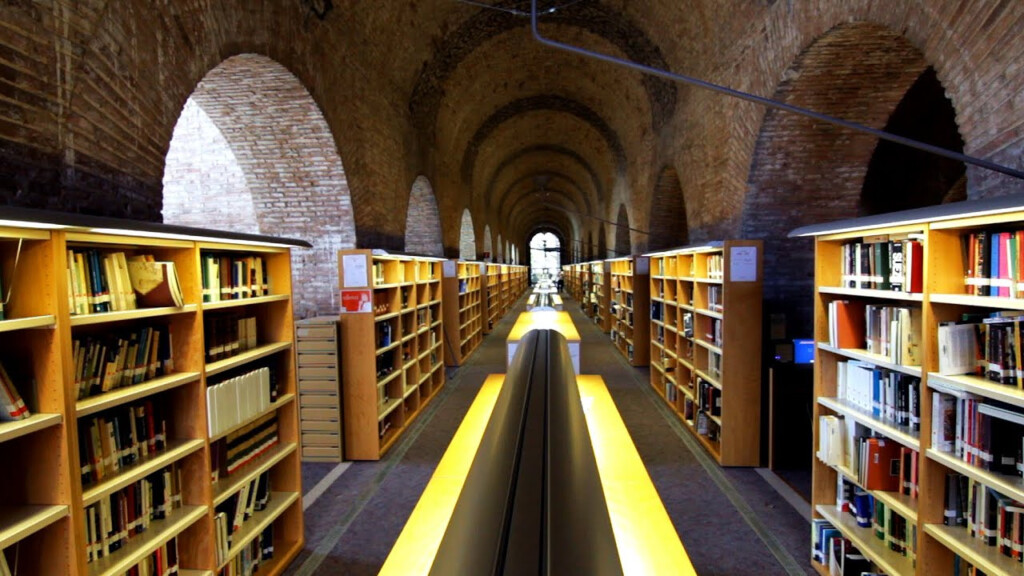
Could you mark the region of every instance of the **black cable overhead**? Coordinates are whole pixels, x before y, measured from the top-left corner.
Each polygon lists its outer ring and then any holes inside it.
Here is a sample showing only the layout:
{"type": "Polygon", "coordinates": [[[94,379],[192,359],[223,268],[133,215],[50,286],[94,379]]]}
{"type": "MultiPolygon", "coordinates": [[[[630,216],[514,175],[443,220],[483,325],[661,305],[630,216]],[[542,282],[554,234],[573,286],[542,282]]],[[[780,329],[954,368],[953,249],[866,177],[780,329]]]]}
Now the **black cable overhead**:
{"type": "Polygon", "coordinates": [[[622,66],[644,73],[704,89],[768,107],[800,115],[913,148],[1004,174],[1024,181],[1024,172],[990,161],[950,150],[818,112],[687,76],[660,69],[546,38],[539,33],[538,18],[543,12],[537,10],[537,0],[531,0],[530,18],[533,37],[542,44],[559,49],[622,66]]]}

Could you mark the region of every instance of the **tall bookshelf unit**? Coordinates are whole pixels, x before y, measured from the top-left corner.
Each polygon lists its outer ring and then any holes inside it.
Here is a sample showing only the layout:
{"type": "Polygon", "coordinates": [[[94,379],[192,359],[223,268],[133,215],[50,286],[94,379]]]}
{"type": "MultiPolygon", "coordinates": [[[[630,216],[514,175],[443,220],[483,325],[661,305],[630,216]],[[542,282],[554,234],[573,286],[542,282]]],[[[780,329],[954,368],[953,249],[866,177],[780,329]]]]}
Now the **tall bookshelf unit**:
{"type": "Polygon", "coordinates": [[[483,335],[484,315],[484,299],[482,286],[486,267],[482,262],[449,260],[443,263],[443,305],[445,345],[444,350],[445,363],[449,366],[461,366],[481,343],[483,335]]]}
{"type": "Polygon", "coordinates": [[[761,389],[760,369],[761,347],[761,242],[731,240],[650,254],[650,346],[651,384],[711,455],[723,466],[759,466],[761,389]],[[734,255],[745,257],[744,277],[730,272],[734,255]]]}
{"type": "Polygon", "coordinates": [[[610,271],[611,265],[610,261],[596,261],[589,264],[590,269],[591,285],[589,300],[590,314],[595,324],[606,334],[611,330],[612,320],[609,310],[610,306],[611,280],[612,276],[610,271]]]}
{"type": "Polygon", "coordinates": [[[592,309],[590,300],[591,294],[591,263],[581,263],[576,265],[576,272],[578,279],[580,308],[588,318],[592,316],[592,309]]]}
{"type": "Polygon", "coordinates": [[[486,264],[486,275],[483,281],[486,285],[486,289],[484,293],[486,321],[484,325],[484,333],[487,334],[491,332],[502,316],[503,301],[502,276],[501,271],[502,265],[498,264],[486,264]]]}
{"type": "MultiPolygon", "coordinates": [[[[814,446],[820,446],[820,417],[840,417],[844,423],[854,422],[910,450],[917,460],[916,496],[861,487],[847,460],[829,465],[820,457],[814,459],[812,493],[815,518],[825,518],[872,561],[890,574],[947,575],[958,573],[954,567],[955,557],[989,574],[1019,574],[1021,563],[971,535],[966,526],[944,524],[947,501],[947,482],[958,474],[1015,502],[1024,502],[1024,484],[1019,477],[1021,428],[992,428],[991,437],[972,438],[968,425],[961,452],[942,444],[950,430],[936,425],[939,421],[957,429],[956,445],[960,445],[961,417],[947,410],[935,414],[935,404],[948,396],[987,415],[986,408],[998,407],[1011,414],[1024,414],[1024,392],[1019,385],[994,382],[984,376],[972,374],[943,375],[939,341],[943,323],[961,321],[967,314],[975,317],[969,322],[987,325],[977,318],[994,315],[1008,317],[1013,325],[1024,312],[1022,275],[1014,262],[1001,284],[1011,296],[976,295],[971,285],[989,274],[973,275],[967,263],[970,234],[1015,233],[1024,228],[1024,195],[962,202],[796,229],[790,236],[812,236],[815,242],[815,413],[814,446]],[[870,352],[863,342],[840,347],[830,344],[829,311],[834,302],[906,308],[920,311],[920,366],[894,362],[891,357],[870,352]],[[919,429],[901,425],[859,408],[843,394],[838,381],[844,363],[857,362],[904,377],[915,378],[920,410],[919,429]],[[920,291],[906,292],[871,284],[872,277],[857,269],[845,270],[844,245],[870,245],[909,241],[920,241],[922,257],[920,291]],[[905,555],[894,552],[868,528],[860,528],[848,513],[836,511],[837,476],[842,475],[906,520],[909,540],[916,536],[917,549],[905,555]],[[1016,471],[1006,474],[967,461],[975,454],[990,453],[990,440],[1007,438],[1016,444],[1016,471]]],[[[999,256],[1016,261],[1016,241],[1012,253],[1009,248],[999,256]]],[[[812,560],[812,564],[821,574],[828,574],[828,567],[812,560]]],[[[975,370],[975,354],[972,346],[967,370],[975,370]]],[[[993,426],[1001,417],[983,417],[981,421],[993,426]]],[[[992,347],[978,352],[992,362],[992,347]]],[[[1006,358],[995,363],[997,374],[1006,364],[1006,358]]],[[[904,250],[903,269],[912,269],[904,250]]],[[[992,462],[1007,463],[997,455],[992,462]]]]}
{"type": "Polygon", "coordinates": [[[344,305],[340,319],[341,327],[345,456],[354,460],[377,460],[388,450],[444,384],[444,342],[441,277],[444,260],[435,258],[388,255],[369,250],[345,250],[339,252],[339,279],[344,302],[346,290],[356,295],[363,291],[372,291],[372,310],[349,312],[344,305]]]}
{"type": "Polygon", "coordinates": [[[611,318],[610,325],[611,338],[616,347],[627,359],[632,366],[645,366],[649,364],[649,306],[650,302],[649,267],[649,258],[645,256],[632,256],[608,260],[610,273],[608,314],[611,318]]]}
{"type": "Polygon", "coordinates": [[[32,412],[30,419],[0,423],[0,455],[19,465],[0,478],[0,547],[19,574],[111,575],[124,573],[175,542],[180,574],[215,574],[236,561],[272,525],[274,557],[261,563],[260,573],[280,574],[303,546],[291,295],[290,248],[305,242],[123,220],[15,209],[0,210],[0,278],[11,295],[0,321],[0,358],[32,412]],[[128,307],[130,287],[112,280],[107,296],[120,300],[119,311],[94,312],[93,302],[73,288],[69,265],[79,253],[145,255],[174,263],[184,303],[182,307],[128,307]],[[112,533],[102,557],[90,559],[104,539],[85,526],[100,515],[97,511],[143,490],[154,474],[166,471],[180,496],[162,518],[147,520],[145,531],[112,533]],[[214,407],[207,403],[208,387],[258,367],[272,369],[270,401],[236,416],[229,428],[213,429],[214,407]],[[244,264],[250,256],[262,257],[267,280],[266,295],[247,297],[240,290],[221,302],[203,302],[203,257],[215,254],[244,264]],[[269,502],[240,525],[230,549],[221,557],[216,544],[217,511],[266,473],[270,476],[269,502]],[[254,421],[276,414],[276,443],[264,436],[266,451],[227,473],[222,469],[226,438],[240,439],[254,421]],[[87,349],[86,342],[130,340],[117,354],[125,359],[109,382],[78,377],[86,366],[75,353],[87,349]],[[250,318],[246,350],[213,361],[208,356],[216,345],[240,343],[237,333],[219,334],[226,319],[250,318]],[[160,332],[165,345],[146,362],[141,360],[142,336],[160,332]],[[103,423],[110,434],[89,439],[96,423],[103,423]],[[137,351],[129,370],[130,351],[137,351]],[[144,428],[126,427],[129,420],[144,428]]]}
{"type": "Polygon", "coordinates": [[[510,270],[512,294],[512,304],[527,290],[529,277],[528,279],[529,267],[522,265],[510,265],[510,270]]]}

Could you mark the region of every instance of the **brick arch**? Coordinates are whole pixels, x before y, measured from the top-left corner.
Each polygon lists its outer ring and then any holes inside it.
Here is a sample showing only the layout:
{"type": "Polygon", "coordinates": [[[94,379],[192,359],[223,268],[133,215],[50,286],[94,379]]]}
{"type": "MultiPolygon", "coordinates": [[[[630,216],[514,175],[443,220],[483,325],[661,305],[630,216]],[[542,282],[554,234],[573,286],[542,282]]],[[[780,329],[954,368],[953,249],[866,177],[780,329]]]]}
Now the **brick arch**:
{"type": "Polygon", "coordinates": [[[499,232],[497,236],[496,247],[496,253],[497,251],[496,259],[493,261],[500,263],[504,263],[505,250],[505,246],[503,242],[502,237],[499,232]]]}
{"type": "Polygon", "coordinates": [[[595,251],[593,241],[593,236],[592,231],[587,231],[585,237],[585,241],[583,247],[583,261],[589,261],[593,259],[595,251]]]}
{"type": "Polygon", "coordinates": [[[488,255],[491,261],[496,261],[495,256],[493,249],[492,237],[491,233],[491,229],[489,225],[485,225],[483,235],[483,252],[488,255]]]}
{"type": "Polygon", "coordinates": [[[625,204],[620,204],[618,212],[615,230],[615,242],[614,249],[616,257],[628,255],[632,254],[632,248],[630,234],[630,226],[628,212],[625,204]]]}
{"type": "Polygon", "coordinates": [[[685,245],[689,242],[689,231],[686,210],[685,199],[676,170],[671,166],[667,166],[661,170],[654,188],[650,206],[647,242],[647,250],[662,250],[668,248],[685,245]]]}
{"type": "Polygon", "coordinates": [[[414,180],[411,191],[406,221],[405,244],[405,251],[410,253],[442,257],[444,253],[442,235],[439,212],[435,195],[428,179],[421,175],[414,180]]]}
{"type": "Polygon", "coordinates": [[[607,242],[607,228],[603,222],[598,225],[598,230],[596,234],[597,237],[596,242],[596,259],[605,259],[609,258],[607,242]]]}
{"type": "Polygon", "coordinates": [[[318,106],[301,82],[282,65],[262,55],[242,54],[226,59],[205,75],[193,92],[177,123],[165,163],[163,217],[165,222],[302,238],[312,243],[314,248],[293,250],[294,308],[297,317],[335,312],[336,251],[356,246],[353,210],[345,172],[330,130],[318,106]],[[220,133],[211,148],[201,145],[204,134],[220,133]],[[246,218],[239,219],[229,208],[236,206],[243,207],[246,218]],[[227,208],[216,208],[222,195],[229,199],[227,208]]]}
{"type": "Polygon", "coordinates": [[[466,260],[474,260],[477,258],[476,239],[472,216],[468,208],[463,211],[461,220],[459,252],[459,258],[466,260]]]}
{"type": "MultiPolygon", "coordinates": [[[[765,302],[769,309],[783,308],[791,318],[790,325],[810,331],[813,249],[806,240],[785,238],[788,232],[799,225],[854,216],[861,212],[861,190],[878,139],[791,114],[770,109],[765,115],[753,152],[740,232],[745,237],[765,240],[764,269],[777,271],[764,279],[765,302]]],[[[861,22],[839,25],[815,40],[792,64],[774,95],[775,99],[882,129],[908,90],[929,66],[922,54],[906,38],[882,25],[861,22]]]]}

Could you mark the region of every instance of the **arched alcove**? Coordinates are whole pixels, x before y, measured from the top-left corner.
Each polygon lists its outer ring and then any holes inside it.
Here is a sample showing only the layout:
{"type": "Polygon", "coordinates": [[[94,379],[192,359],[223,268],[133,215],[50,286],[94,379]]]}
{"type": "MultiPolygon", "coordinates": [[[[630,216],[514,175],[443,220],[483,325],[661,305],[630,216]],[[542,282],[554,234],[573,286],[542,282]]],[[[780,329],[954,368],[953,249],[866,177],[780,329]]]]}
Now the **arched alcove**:
{"type": "Polygon", "coordinates": [[[460,243],[459,258],[466,260],[475,260],[477,257],[475,233],[471,214],[469,210],[465,209],[462,216],[460,232],[460,243]]]}
{"type": "Polygon", "coordinates": [[[601,260],[609,258],[607,243],[607,227],[602,223],[598,225],[597,238],[597,244],[595,258],[601,260]]]}
{"type": "MultiPolygon", "coordinates": [[[[786,314],[792,337],[810,334],[812,313],[813,247],[809,240],[785,238],[789,231],[802,225],[862,215],[875,210],[867,200],[884,187],[877,182],[871,185],[872,193],[865,190],[870,166],[892,154],[874,137],[773,109],[766,113],[753,154],[743,215],[742,236],[764,240],[764,268],[773,272],[764,276],[765,313],[780,312],[786,314]]],[[[815,40],[791,65],[773,98],[880,129],[901,125],[900,102],[909,101],[913,107],[948,108],[945,122],[952,120],[951,105],[935,85],[915,91],[915,87],[928,73],[929,66],[922,54],[901,35],[878,24],[859,22],[840,25],[815,40]]],[[[886,198],[885,207],[911,207],[899,199],[886,198]]],[[[935,155],[923,160],[938,168],[943,162],[935,155]]],[[[942,195],[935,193],[923,201],[930,203],[941,200],[942,195]]],[[[945,134],[957,131],[947,125],[939,131],[945,134]]],[[[928,137],[925,131],[917,130],[917,137],[928,137]]],[[[884,169],[875,173],[884,181],[884,169]]]]}
{"type": "Polygon", "coordinates": [[[494,252],[491,234],[491,230],[489,225],[485,225],[483,236],[483,254],[482,258],[487,261],[494,262],[498,261],[494,252]]]}
{"type": "Polygon", "coordinates": [[[615,257],[630,255],[632,250],[630,235],[630,229],[628,213],[625,205],[620,203],[615,230],[615,244],[614,249],[615,253],[615,257]]]}
{"type": "Polygon", "coordinates": [[[301,238],[313,244],[313,249],[293,249],[293,308],[297,318],[336,312],[337,250],[355,247],[355,230],[351,200],[342,163],[329,128],[317,104],[299,80],[279,63],[258,54],[243,54],[228,58],[206,75],[184,105],[169,146],[163,180],[163,220],[168,223],[301,238]]]}
{"type": "Polygon", "coordinates": [[[503,263],[505,262],[505,245],[503,241],[500,232],[497,236],[496,247],[497,253],[496,262],[503,263]]]}
{"type": "Polygon", "coordinates": [[[415,179],[411,189],[406,221],[405,244],[405,251],[409,253],[443,257],[444,254],[439,212],[432,186],[427,178],[421,175],[415,179]]]}
{"type": "Polygon", "coordinates": [[[647,238],[647,250],[652,251],[659,250],[686,245],[689,241],[689,231],[684,196],[675,168],[668,166],[661,170],[654,188],[650,206],[649,225],[649,234],[647,238]]]}

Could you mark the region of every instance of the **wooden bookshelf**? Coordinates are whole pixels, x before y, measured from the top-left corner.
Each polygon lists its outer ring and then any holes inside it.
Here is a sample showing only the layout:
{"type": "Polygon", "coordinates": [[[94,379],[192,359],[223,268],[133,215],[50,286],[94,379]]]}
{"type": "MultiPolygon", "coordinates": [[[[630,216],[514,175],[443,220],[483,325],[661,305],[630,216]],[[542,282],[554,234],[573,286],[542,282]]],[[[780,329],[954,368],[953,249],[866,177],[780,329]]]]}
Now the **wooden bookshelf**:
{"type": "Polygon", "coordinates": [[[610,261],[596,261],[589,264],[591,282],[589,294],[587,298],[589,302],[587,314],[604,333],[609,333],[613,324],[613,319],[610,313],[611,291],[612,278],[610,261]]]}
{"type": "MultiPolygon", "coordinates": [[[[443,327],[451,321],[443,316],[442,269],[446,261],[435,258],[375,254],[372,250],[348,250],[339,252],[339,279],[344,301],[346,290],[356,296],[365,292],[371,293],[372,310],[348,312],[345,306],[340,317],[341,331],[344,447],[346,458],[357,460],[377,460],[387,451],[444,384],[443,359],[446,348],[443,327]]],[[[479,272],[476,279],[475,305],[477,338],[482,328],[479,313],[481,306],[479,272]]]]}
{"type": "Polygon", "coordinates": [[[445,364],[449,366],[461,366],[476,349],[482,341],[485,322],[485,300],[484,287],[486,264],[473,261],[450,260],[443,263],[443,296],[444,338],[445,342],[444,351],[445,364]]]}
{"type": "MultiPolygon", "coordinates": [[[[891,564],[892,574],[953,575],[956,555],[988,574],[1019,574],[1021,564],[969,535],[966,527],[944,525],[947,474],[961,474],[1016,501],[1024,498],[1024,487],[1018,475],[1003,475],[983,469],[933,444],[934,419],[933,398],[939,391],[973,395],[978,404],[998,403],[1024,414],[1024,394],[1016,386],[997,383],[976,375],[939,375],[939,323],[963,319],[964,314],[986,316],[997,311],[1024,311],[1023,294],[1016,290],[1016,297],[975,295],[964,278],[970,276],[966,260],[969,234],[1024,230],[1024,198],[1018,195],[946,204],[933,207],[806,227],[794,231],[791,236],[813,237],[815,245],[815,338],[818,343],[815,364],[815,410],[814,447],[819,446],[819,417],[835,415],[854,420],[899,443],[917,447],[919,495],[912,503],[917,513],[911,524],[916,532],[916,565],[871,542],[863,552],[879,565],[891,564]],[[842,348],[830,344],[829,305],[835,301],[921,309],[920,366],[894,364],[888,356],[869,353],[864,347],[842,348]],[[854,408],[837,397],[838,366],[845,361],[863,361],[883,369],[919,378],[920,429],[909,431],[854,408]],[[922,258],[920,292],[895,291],[860,278],[845,267],[858,251],[843,245],[886,245],[881,249],[891,254],[893,243],[920,242],[922,258]]],[[[812,496],[816,516],[830,518],[844,535],[853,532],[847,516],[835,511],[837,470],[816,458],[813,465],[812,496]]]]}
{"type": "MultiPolygon", "coordinates": [[[[633,366],[647,366],[649,362],[649,306],[650,302],[649,267],[650,262],[648,256],[632,256],[608,260],[610,276],[607,314],[610,318],[610,336],[616,347],[633,366]]],[[[592,291],[597,280],[592,269],[591,276],[592,291]]]]}
{"type": "Polygon", "coordinates": [[[484,334],[489,334],[500,319],[503,314],[504,303],[503,298],[502,275],[501,270],[504,265],[496,264],[486,264],[486,272],[482,282],[485,287],[483,292],[485,316],[484,330],[484,334]]]}
{"type": "Polygon", "coordinates": [[[635,317],[649,318],[651,384],[712,456],[723,466],[757,466],[760,462],[761,354],[761,324],[762,250],[760,241],[731,240],[650,254],[649,279],[649,302],[644,310],[636,309],[635,317]],[[731,274],[732,258],[752,256],[752,260],[744,260],[743,276],[731,274]],[[700,397],[703,388],[705,400],[709,395],[720,397],[720,411],[700,397]]]}
{"type": "MultiPolygon", "coordinates": [[[[271,367],[279,393],[294,394],[290,260],[291,246],[308,246],[307,242],[104,218],[3,208],[4,221],[25,221],[26,228],[0,227],[0,280],[13,290],[0,324],[0,359],[11,374],[34,415],[23,421],[0,423],[0,456],[25,465],[0,479],[0,548],[19,557],[19,574],[123,574],[172,539],[177,539],[180,573],[212,574],[215,566],[211,455],[215,439],[210,439],[205,389],[220,377],[245,372],[251,363],[271,367]],[[104,557],[89,561],[87,549],[86,509],[172,465],[180,474],[180,505],[104,557]],[[145,405],[158,407],[158,418],[167,425],[163,447],[148,455],[140,455],[91,482],[90,439],[83,431],[100,418],[109,423],[129,408],[145,405]],[[264,259],[269,296],[244,299],[239,285],[225,303],[203,303],[203,255],[214,253],[241,259],[256,253],[264,259]],[[147,307],[134,302],[127,275],[114,279],[115,254],[152,256],[156,261],[173,261],[184,305],[147,307]],[[218,362],[206,362],[210,334],[203,329],[209,315],[228,314],[255,317],[254,336],[262,353],[243,354],[218,362]],[[124,376],[101,387],[78,382],[83,363],[75,353],[89,342],[112,342],[124,339],[124,348],[110,347],[108,358],[124,355],[124,376]],[[101,270],[114,311],[98,312],[70,273],[83,253],[96,254],[97,263],[87,273],[101,270]],[[141,362],[143,337],[159,331],[168,355],[141,362]],[[153,377],[146,368],[155,362],[162,366],[153,377]]],[[[292,502],[273,515],[276,543],[304,541],[301,503],[292,502]]],[[[298,456],[284,456],[270,468],[276,490],[302,492],[298,456]]],[[[298,433],[295,403],[287,403],[278,409],[278,434],[284,442],[297,442],[298,433]]],[[[268,574],[281,573],[298,552],[281,546],[273,562],[279,567],[268,574]]],[[[131,437],[126,429],[110,437],[111,447],[131,437]]]]}

